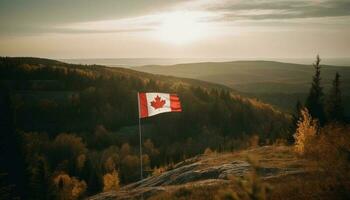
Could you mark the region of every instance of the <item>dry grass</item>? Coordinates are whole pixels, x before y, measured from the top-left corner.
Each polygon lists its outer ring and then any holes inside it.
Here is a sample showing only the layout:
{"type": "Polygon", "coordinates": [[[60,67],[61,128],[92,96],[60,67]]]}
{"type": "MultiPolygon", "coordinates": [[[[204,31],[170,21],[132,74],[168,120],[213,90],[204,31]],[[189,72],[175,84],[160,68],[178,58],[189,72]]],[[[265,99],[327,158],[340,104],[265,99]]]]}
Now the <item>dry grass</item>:
{"type": "Polygon", "coordinates": [[[200,184],[196,185],[195,183],[189,186],[173,189],[150,198],[154,200],[167,199],[191,199],[195,200],[200,199],[211,199],[215,200],[222,199],[242,200],[257,199],[269,199],[268,194],[272,192],[269,182],[261,180],[255,172],[259,170],[259,168],[266,168],[270,167],[275,168],[284,168],[292,166],[293,167],[304,168],[307,162],[297,157],[292,147],[275,145],[273,146],[267,146],[255,148],[248,150],[244,150],[232,153],[210,154],[203,155],[203,162],[207,165],[218,165],[230,162],[234,160],[244,160],[249,162],[253,166],[251,172],[242,178],[236,177],[232,177],[228,183],[222,184],[206,185],[200,184]]]}
{"type": "Polygon", "coordinates": [[[218,153],[212,153],[208,150],[204,155],[196,157],[192,162],[196,162],[200,161],[207,166],[219,165],[231,162],[235,160],[245,160],[251,164],[252,168],[248,174],[242,178],[236,177],[231,177],[230,180],[208,180],[189,183],[184,185],[170,186],[165,187],[166,191],[151,197],[152,200],[183,200],[187,199],[198,200],[244,200],[257,199],[285,200],[334,199],[350,199],[350,131],[349,127],[329,126],[322,129],[320,134],[305,147],[305,154],[302,156],[295,152],[294,146],[286,146],[282,143],[277,143],[271,146],[258,147],[234,152],[218,153]],[[270,170],[276,170],[279,172],[269,176],[270,170]]]}
{"type": "Polygon", "coordinates": [[[226,183],[221,184],[197,185],[193,185],[185,187],[181,187],[175,190],[170,190],[157,195],[150,198],[152,200],[185,200],[189,199],[194,200],[248,200],[252,199],[259,200],[266,200],[266,195],[269,190],[268,184],[262,182],[255,173],[250,173],[241,178],[233,177],[226,183]]]}
{"type": "Polygon", "coordinates": [[[303,167],[307,171],[303,174],[288,176],[278,179],[270,180],[270,184],[274,186],[273,191],[269,197],[269,199],[337,199],[350,199],[350,127],[337,124],[330,124],[320,130],[320,133],[307,142],[304,147],[304,153],[301,158],[307,160],[309,164],[303,167]]]}

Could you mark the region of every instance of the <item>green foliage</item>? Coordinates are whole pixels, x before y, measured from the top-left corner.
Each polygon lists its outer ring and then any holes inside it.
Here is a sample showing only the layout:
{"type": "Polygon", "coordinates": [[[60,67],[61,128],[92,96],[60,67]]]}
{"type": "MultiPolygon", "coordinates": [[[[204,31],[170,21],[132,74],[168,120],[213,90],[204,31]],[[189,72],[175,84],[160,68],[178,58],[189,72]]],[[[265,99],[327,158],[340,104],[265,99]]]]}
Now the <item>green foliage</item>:
{"type": "Polygon", "coordinates": [[[344,109],[342,100],[342,96],[340,88],[340,77],[339,73],[336,73],[335,78],[333,81],[332,87],[330,91],[326,102],[325,109],[326,113],[327,121],[333,121],[344,122],[344,109]]]}
{"type": "Polygon", "coordinates": [[[324,110],[323,98],[324,94],[323,93],[323,89],[321,86],[321,68],[320,63],[321,59],[317,54],[316,61],[313,66],[314,66],[315,70],[315,74],[313,77],[313,79],[309,94],[309,95],[306,100],[305,106],[309,111],[311,115],[313,118],[317,118],[322,125],[325,121],[325,117],[324,110]]]}

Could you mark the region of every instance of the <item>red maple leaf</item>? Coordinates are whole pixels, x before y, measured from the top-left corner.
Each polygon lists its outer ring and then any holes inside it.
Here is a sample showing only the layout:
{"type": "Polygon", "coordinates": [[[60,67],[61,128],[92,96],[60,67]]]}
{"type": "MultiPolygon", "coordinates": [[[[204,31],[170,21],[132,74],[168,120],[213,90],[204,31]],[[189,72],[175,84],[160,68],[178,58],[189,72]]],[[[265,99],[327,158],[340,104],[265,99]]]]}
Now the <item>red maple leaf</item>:
{"type": "Polygon", "coordinates": [[[163,108],[163,107],[166,102],[165,100],[161,100],[161,96],[160,98],[158,95],[153,99],[155,100],[151,101],[151,106],[155,108],[153,109],[156,109],[163,108]]]}

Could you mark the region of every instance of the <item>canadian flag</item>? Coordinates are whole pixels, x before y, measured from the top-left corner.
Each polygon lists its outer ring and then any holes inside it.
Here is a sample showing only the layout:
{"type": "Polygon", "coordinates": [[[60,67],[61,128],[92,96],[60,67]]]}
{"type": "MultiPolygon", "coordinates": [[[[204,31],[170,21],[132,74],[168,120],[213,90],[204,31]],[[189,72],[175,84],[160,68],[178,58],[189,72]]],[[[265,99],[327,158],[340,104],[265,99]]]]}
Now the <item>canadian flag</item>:
{"type": "Polygon", "coordinates": [[[167,112],[182,112],[181,105],[179,98],[176,94],[162,93],[138,93],[139,113],[139,118],[143,118],[167,112]]]}

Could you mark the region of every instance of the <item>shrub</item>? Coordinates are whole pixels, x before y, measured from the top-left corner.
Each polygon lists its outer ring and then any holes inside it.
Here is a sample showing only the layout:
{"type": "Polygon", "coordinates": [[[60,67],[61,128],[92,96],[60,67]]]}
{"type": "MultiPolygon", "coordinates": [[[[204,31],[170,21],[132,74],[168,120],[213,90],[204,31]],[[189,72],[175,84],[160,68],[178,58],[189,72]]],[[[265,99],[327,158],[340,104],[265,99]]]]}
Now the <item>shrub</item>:
{"type": "Polygon", "coordinates": [[[305,148],[310,141],[315,137],[318,129],[318,124],[317,120],[313,119],[306,108],[305,108],[301,110],[301,115],[297,125],[297,129],[295,134],[294,135],[295,141],[295,145],[294,147],[296,152],[302,155],[303,154],[305,153],[305,148]]]}
{"type": "Polygon", "coordinates": [[[329,124],[319,130],[319,134],[315,136],[305,144],[305,150],[303,157],[310,161],[308,167],[303,174],[285,177],[283,183],[274,184],[274,189],[269,199],[287,199],[292,196],[296,199],[350,199],[350,127],[348,126],[337,124],[329,124]]]}
{"type": "Polygon", "coordinates": [[[341,197],[350,197],[350,131],[350,127],[336,124],[329,124],[320,130],[320,134],[317,139],[310,143],[309,149],[306,156],[310,159],[317,161],[317,166],[319,170],[322,174],[324,184],[327,189],[334,191],[341,197]]]}

